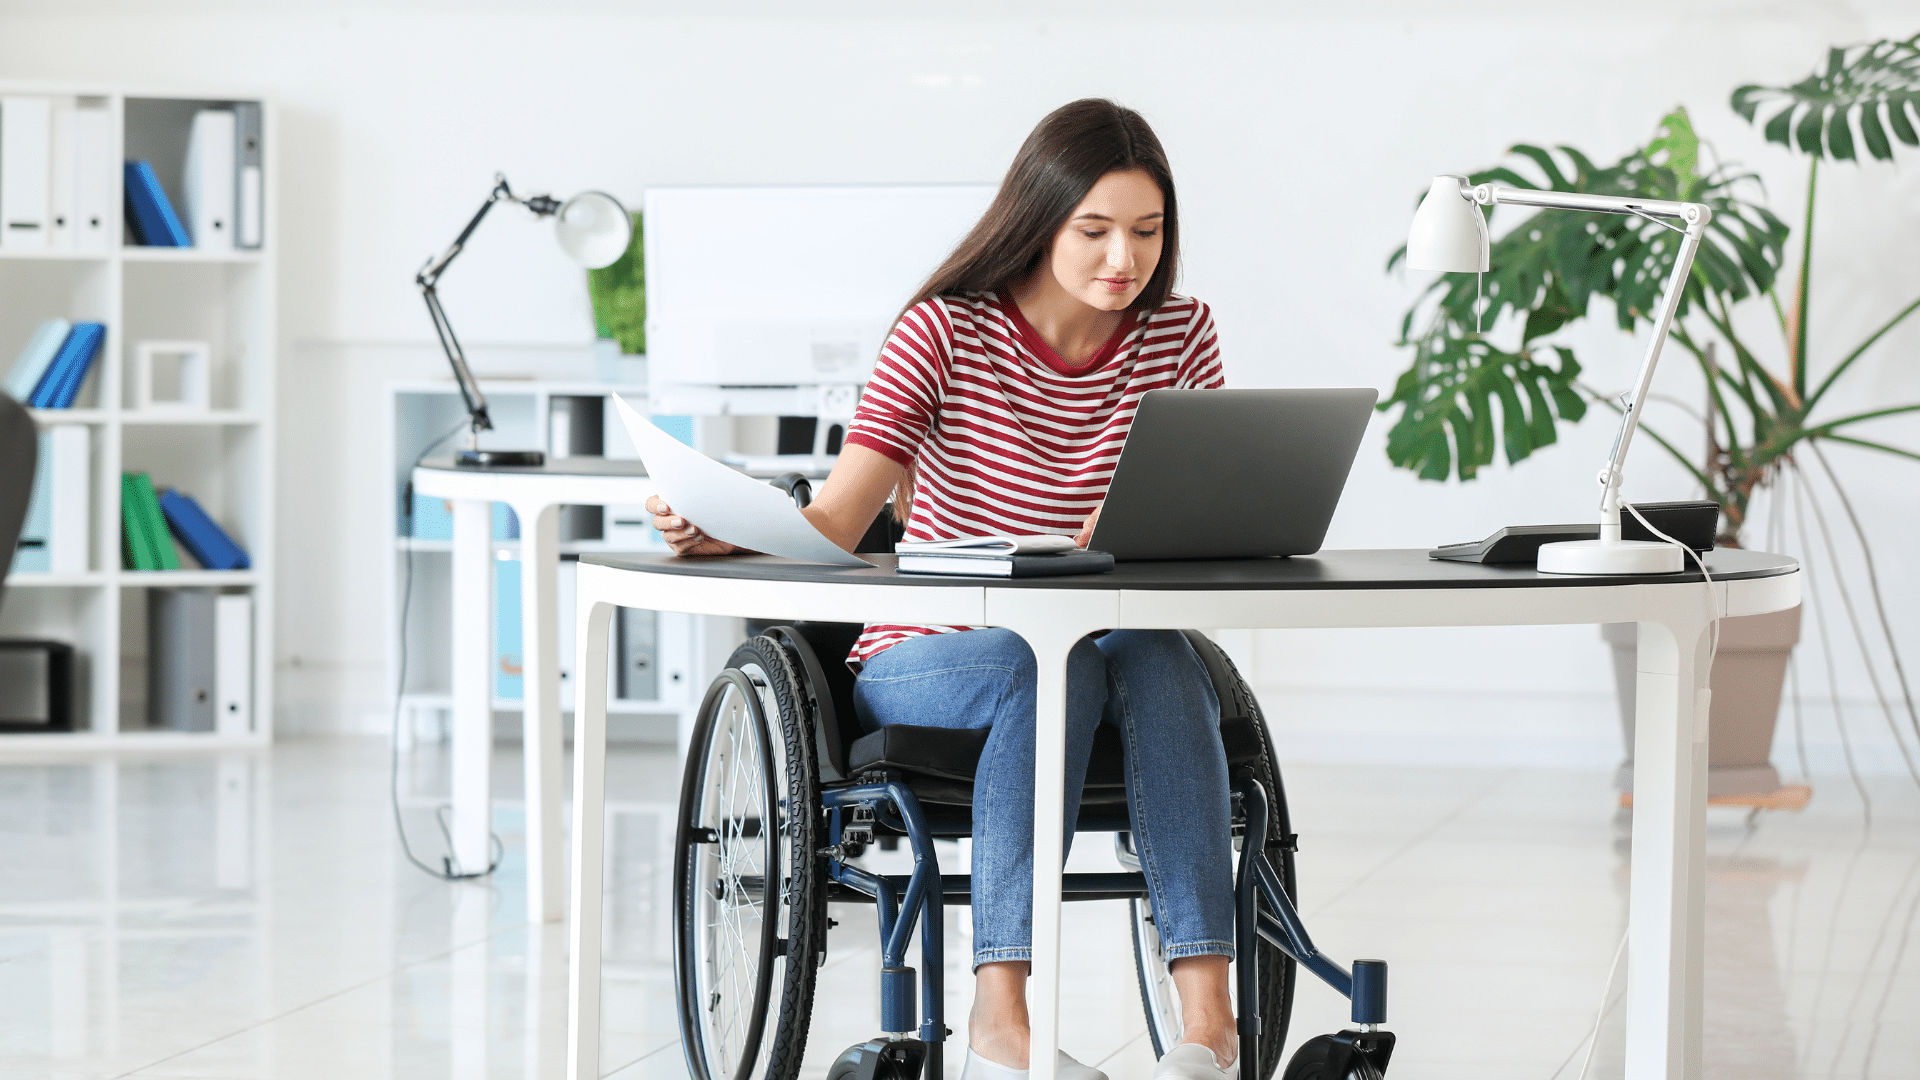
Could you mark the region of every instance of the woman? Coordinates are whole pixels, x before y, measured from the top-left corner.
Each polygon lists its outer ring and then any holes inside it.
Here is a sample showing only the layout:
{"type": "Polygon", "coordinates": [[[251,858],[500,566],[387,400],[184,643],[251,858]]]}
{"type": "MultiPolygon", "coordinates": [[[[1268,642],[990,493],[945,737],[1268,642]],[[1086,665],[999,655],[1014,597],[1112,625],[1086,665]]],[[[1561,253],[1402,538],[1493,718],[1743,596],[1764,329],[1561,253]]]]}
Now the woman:
{"type": "MultiPolygon", "coordinates": [[[[1043,119],[1020,150],[987,213],[902,313],[887,341],[832,473],[804,513],[824,535],[851,551],[892,494],[908,540],[1053,532],[1087,543],[1141,393],[1155,388],[1222,386],[1216,337],[1206,305],[1171,293],[1177,262],[1177,213],[1172,179],[1161,144],[1137,112],[1090,98],[1064,106],[1043,119]]],[[[1130,810],[1161,938],[1183,1003],[1185,1042],[1164,1056],[1155,1077],[1224,1080],[1238,1053],[1227,979],[1233,938],[1228,777],[1213,689],[1199,658],[1179,633],[1123,630],[1080,642],[1069,658],[1066,761],[1068,843],[1097,725],[1113,722],[1124,737],[1130,810]]],[[[975,783],[973,849],[976,996],[970,1017],[966,1080],[1013,1080],[1026,1074],[1029,1033],[1025,988],[1030,949],[1036,669],[1031,651],[1013,632],[994,628],[868,625],[847,660],[857,668],[855,707],[868,730],[891,723],[990,729],[975,783]]],[[[680,555],[721,555],[734,551],[653,498],[654,523],[680,555]]],[[[1105,1080],[1104,1075],[1061,1054],[1060,1080],[1105,1080]]]]}

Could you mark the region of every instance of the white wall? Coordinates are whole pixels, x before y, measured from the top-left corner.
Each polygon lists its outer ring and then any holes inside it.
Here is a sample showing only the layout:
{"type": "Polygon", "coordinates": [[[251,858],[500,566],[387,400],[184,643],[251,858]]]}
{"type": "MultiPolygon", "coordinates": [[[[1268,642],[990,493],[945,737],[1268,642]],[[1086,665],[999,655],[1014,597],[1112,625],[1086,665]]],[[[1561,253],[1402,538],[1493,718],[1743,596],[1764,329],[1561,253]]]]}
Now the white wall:
{"type": "MultiPolygon", "coordinates": [[[[380,574],[385,491],[378,437],[384,380],[439,374],[411,275],[477,207],[497,169],[527,191],[602,188],[633,202],[651,184],[995,180],[1041,114],[1074,96],[1112,95],[1153,120],[1174,161],[1184,215],[1186,289],[1216,306],[1234,385],[1390,384],[1405,358],[1392,344],[1400,315],[1422,283],[1382,273],[1428,176],[1487,164],[1510,142],[1572,143],[1607,161],[1644,139],[1665,110],[1684,102],[1723,156],[1757,168],[1782,214],[1795,213],[1805,182],[1800,160],[1764,143],[1725,106],[1734,85],[1798,80],[1835,44],[1914,32],[1904,3],[1643,2],[1489,11],[1415,2],[1103,4],[977,2],[960,17],[919,17],[934,6],[871,2],[663,4],[554,0],[542,6],[400,0],[377,3],[0,1],[0,76],[264,92],[280,103],[282,358],[280,709],[291,727],[338,729],[368,724],[383,700],[380,574]]],[[[1521,760],[1609,762],[1617,755],[1605,655],[1590,626],[1553,629],[1264,635],[1240,643],[1275,709],[1324,755],[1408,757],[1501,754],[1521,760]],[[1441,720],[1408,722],[1439,701],[1441,720]]],[[[1471,486],[1421,483],[1385,463],[1381,417],[1357,467],[1329,546],[1424,546],[1482,535],[1500,524],[1586,519],[1612,425],[1596,417],[1516,471],[1497,466],[1471,486]]],[[[1920,154],[1905,166],[1845,166],[1824,173],[1814,297],[1815,354],[1828,357],[1920,290],[1920,154]]],[[[443,284],[447,308],[488,373],[552,371],[551,350],[589,336],[585,291],[539,227],[493,220],[443,284]]],[[[1915,552],[1920,465],[1833,450],[1879,546],[1881,572],[1901,639],[1920,649],[1915,552]]],[[[1836,405],[1920,399],[1919,320],[1883,343],[1836,405]]],[[[1639,356],[1632,340],[1598,328],[1583,335],[1581,357],[1597,385],[1622,386],[1639,356]]],[[[1628,487],[1639,498],[1687,497],[1685,478],[1643,446],[1628,487]]],[[[1883,720],[1854,710],[1870,760],[1893,761],[1883,720]]],[[[1664,390],[1697,400],[1698,379],[1676,362],[1661,375],[1664,390]]],[[[1869,691],[1843,640],[1840,690],[1856,700],[1869,691]]],[[[800,266],[743,266],[743,279],[771,289],[800,266]]],[[[1884,437],[1920,445],[1920,423],[1887,422],[1884,437]]],[[[1831,749],[1831,722],[1809,722],[1816,751],[1831,749]]],[[[1820,664],[1804,651],[1803,681],[1824,687],[1820,664]]]]}

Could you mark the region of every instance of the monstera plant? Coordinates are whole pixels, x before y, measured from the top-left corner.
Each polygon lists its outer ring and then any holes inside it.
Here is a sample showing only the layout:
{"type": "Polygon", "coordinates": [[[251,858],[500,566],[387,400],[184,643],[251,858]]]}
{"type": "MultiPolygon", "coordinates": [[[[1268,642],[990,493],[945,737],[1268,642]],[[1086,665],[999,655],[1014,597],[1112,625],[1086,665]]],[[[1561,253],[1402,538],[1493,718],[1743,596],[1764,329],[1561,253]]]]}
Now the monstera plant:
{"type": "MultiPolygon", "coordinates": [[[[1736,112],[1763,125],[1766,137],[1812,157],[1797,279],[1789,299],[1779,295],[1790,229],[1758,200],[1765,195],[1756,177],[1709,161],[1684,109],[1664,117],[1652,142],[1606,167],[1570,147],[1514,146],[1511,163],[1472,174],[1472,182],[1705,203],[1715,214],[1690,275],[1670,341],[1699,365],[1709,388],[1708,454],[1688,454],[1652,424],[1641,428],[1685,467],[1724,511],[1723,542],[1737,544],[1753,494],[1791,464],[1795,450],[1815,439],[1843,442],[1920,460],[1920,454],[1864,437],[1854,425],[1920,408],[1920,404],[1896,405],[1832,417],[1819,407],[1840,378],[1890,330],[1920,307],[1917,297],[1856,345],[1819,366],[1810,351],[1807,305],[1816,175],[1821,159],[1855,160],[1854,126],[1869,155],[1891,158],[1895,142],[1920,147],[1920,37],[1830,51],[1825,71],[1787,87],[1742,86],[1732,97],[1736,112]],[[1748,342],[1736,328],[1735,306],[1764,298],[1772,304],[1785,346],[1770,350],[1748,342]]],[[[1649,219],[1543,211],[1513,227],[1494,243],[1486,280],[1453,274],[1432,284],[1403,319],[1400,342],[1415,354],[1382,408],[1399,410],[1387,445],[1390,460],[1430,480],[1470,480],[1502,450],[1511,464],[1556,441],[1558,423],[1579,421],[1592,401],[1619,406],[1580,381],[1581,367],[1559,334],[1588,313],[1595,297],[1608,299],[1618,327],[1631,333],[1651,318],[1676,254],[1675,234],[1649,219]]],[[[1404,257],[1404,247],[1389,260],[1389,270],[1404,257]]]]}

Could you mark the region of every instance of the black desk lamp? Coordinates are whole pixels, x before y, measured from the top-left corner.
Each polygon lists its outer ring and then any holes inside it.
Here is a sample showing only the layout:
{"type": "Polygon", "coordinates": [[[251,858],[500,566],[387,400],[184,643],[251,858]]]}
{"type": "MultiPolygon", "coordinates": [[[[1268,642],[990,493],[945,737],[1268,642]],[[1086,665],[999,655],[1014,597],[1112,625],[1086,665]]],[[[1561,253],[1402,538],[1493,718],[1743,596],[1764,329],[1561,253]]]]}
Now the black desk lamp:
{"type": "Polygon", "coordinates": [[[437,296],[436,283],[492,207],[503,200],[523,205],[537,217],[555,216],[556,241],[573,260],[589,269],[605,268],[625,253],[632,239],[632,219],[624,207],[610,195],[590,190],[577,195],[563,203],[545,194],[522,198],[513,194],[503,174],[497,174],[491,194],[446,251],[423,266],[416,279],[472,420],[469,447],[456,455],[457,464],[464,467],[537,466],[545,463],[542,450],[479,450],[477,443],[479,431],[493,429],[485,397],[467,364],[463,352],[437,296]]]}

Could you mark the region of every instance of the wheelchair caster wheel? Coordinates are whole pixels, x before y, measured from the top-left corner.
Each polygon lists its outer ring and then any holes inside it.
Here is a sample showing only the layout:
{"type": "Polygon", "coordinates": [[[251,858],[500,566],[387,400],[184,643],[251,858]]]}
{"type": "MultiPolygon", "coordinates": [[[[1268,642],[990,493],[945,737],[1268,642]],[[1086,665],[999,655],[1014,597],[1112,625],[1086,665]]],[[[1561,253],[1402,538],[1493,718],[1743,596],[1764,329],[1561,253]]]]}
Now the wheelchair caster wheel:
{"type": "Polygon", "coordinates": [[[926,1044],[918,1039],[896,1040],[876,1039],[847,1049],[834,1061],[827,1074],[827,1080],[918,1080],[926,1057],[926,1044]]]}
{"type": "Polygon", "coordinates": [[[1337,1033],[1318,1036],[1304,1042],[1289,1061],[1282,1080],[1379,1080],[1383,1078],[1395,1044],[1395,1035],[1384,1031],[1365,1032],[1349,1029],[1337,1033]]]}

